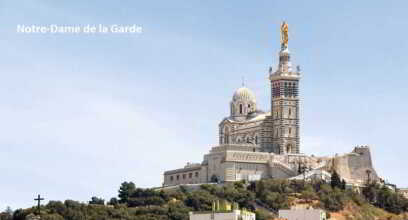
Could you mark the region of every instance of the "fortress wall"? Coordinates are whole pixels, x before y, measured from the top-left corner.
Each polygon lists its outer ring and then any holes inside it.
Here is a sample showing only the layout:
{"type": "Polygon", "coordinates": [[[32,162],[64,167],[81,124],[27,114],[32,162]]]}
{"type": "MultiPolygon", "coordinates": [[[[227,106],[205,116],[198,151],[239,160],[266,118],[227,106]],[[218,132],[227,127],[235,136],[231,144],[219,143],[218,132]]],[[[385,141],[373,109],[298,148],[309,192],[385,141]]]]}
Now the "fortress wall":
{"type": "Polygon", "coordinates": [[[342,156],[333,158],[333,164],[335,169],[339,174],[343,178],[347,180],[352,182],[361,184],[367,181],[367,170],[371,171],[370,172],[370,180],[377,180],[378,178],[377,174],[373,167],[371,157],[370,149],[367,147],[356,147],[353,152],[342,156]]]}
{"type": "Polygon", "coordinates": [[[349,159],[347,155],[343,155],[345,156],[335,157],[332,159],[333,163],[333,167],[340,176],[341,178],[347,180],[345,181],[349,181],[352,179],[349,162],[349,159]]]}
{"type": "Polygon", "coordinates": [[[377,174],[373,167],[372,162],[371,155],[370,151],[368,147],[356,147],[353,152],[360,156],[349,157],[350,168],[353,170],[352,174],[353,178],[359,178],[364,177],[361,179],[366,180],[367,178],[367,170],[370,170],[370,178],[373,180],[377,180],[378,178],[377,174]]]}

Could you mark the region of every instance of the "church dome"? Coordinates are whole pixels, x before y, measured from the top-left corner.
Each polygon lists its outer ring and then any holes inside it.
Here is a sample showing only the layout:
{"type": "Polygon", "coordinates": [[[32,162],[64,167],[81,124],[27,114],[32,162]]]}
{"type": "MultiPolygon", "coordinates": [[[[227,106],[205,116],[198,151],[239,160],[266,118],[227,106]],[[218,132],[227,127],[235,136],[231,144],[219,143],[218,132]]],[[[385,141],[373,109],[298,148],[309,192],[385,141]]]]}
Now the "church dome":
{"type": "Polygon", "coordinates": [[[242,87],[235,91],[235,92],[233,96],[233,101],[245,101],[256,102],[256,99],[254,93],[249,89],[245,87],[242,87]]]}

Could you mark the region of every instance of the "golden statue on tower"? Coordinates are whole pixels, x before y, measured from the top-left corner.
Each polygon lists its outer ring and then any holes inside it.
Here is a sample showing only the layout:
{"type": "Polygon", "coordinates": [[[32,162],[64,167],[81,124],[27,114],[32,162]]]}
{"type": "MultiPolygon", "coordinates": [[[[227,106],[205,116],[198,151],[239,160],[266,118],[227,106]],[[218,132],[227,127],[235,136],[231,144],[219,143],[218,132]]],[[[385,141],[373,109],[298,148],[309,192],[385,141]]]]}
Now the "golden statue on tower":
{"type": "Polygon", "coordinates": [[[288,44],[288,25],[284,20],[281,25],[281,42],[282,48],[287,48],[288,44]]]}

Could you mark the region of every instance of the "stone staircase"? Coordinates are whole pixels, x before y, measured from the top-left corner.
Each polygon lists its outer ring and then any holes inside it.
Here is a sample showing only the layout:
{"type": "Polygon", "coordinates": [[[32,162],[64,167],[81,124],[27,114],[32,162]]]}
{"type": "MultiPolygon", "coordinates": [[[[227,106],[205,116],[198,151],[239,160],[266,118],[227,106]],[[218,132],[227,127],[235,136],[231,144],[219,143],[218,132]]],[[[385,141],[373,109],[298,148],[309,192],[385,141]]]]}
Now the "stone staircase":
{"type": "Polygon", "coordinates": [[[269,167],[273,168],[277,168],[279,169],[290,177],[298,175],[297,174],[297,172],[293,170],[287,165],[279,161],[273,160],[269,160],[268,163],[269,167]]]}

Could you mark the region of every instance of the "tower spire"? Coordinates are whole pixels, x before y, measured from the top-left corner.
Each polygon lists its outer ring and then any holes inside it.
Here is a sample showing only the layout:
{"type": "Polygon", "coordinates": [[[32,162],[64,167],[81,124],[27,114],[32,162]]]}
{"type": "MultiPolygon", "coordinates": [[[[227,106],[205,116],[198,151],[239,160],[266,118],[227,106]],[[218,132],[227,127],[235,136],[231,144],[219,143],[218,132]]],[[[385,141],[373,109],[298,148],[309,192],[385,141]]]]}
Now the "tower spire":
{"type": "Polygon", "coordinates": [[[288,24],[284,20],[280,27],[280,38],[281,48],[279,52],[279,61],[278,68],[273,72],[270,68],[269,77],[271,88],[271,114],[268,118],[270,127],[267,133],[266,131],[263,137],[266,138],[262,145],[264,151],[273,152],[279,154],[296,154],[300,153],[300,139],[299,100],[299,92],[300,68],[296,71],[292,71],[291,56],[288,47],[288,24]]]}

